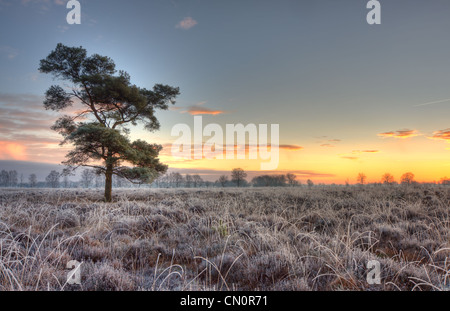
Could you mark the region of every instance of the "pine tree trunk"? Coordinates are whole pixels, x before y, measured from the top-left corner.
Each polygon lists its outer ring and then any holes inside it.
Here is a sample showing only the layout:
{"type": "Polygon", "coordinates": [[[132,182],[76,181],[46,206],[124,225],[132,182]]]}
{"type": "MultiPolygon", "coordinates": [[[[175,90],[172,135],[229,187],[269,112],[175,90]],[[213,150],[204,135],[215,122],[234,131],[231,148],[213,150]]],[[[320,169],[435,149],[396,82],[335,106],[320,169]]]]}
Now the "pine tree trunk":
{"type": "Polygon", "coordinates": [[[105,175],[105,201],[107,202],[111,202],[112,200],[112,180],[113,166],[111,165],[107,165],[105,175]]]}

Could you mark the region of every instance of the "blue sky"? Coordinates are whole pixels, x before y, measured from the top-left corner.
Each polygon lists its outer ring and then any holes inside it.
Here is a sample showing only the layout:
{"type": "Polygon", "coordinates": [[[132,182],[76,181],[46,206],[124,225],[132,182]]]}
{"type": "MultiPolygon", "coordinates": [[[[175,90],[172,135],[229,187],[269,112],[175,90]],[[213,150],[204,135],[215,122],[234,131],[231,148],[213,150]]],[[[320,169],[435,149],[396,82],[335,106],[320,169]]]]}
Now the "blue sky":
{"type": "MultiPolygon", "coordinates": [[[[54,81],[37,71],[38,65],[59,42],[71,46],[83,46],[88,52],[110,56],[116,63],[117,68],[126,70],[136,85],[149,88],[158,82],[180,87],[181,93],[176,106],[181,109],[157,113],[162,125],[161,132],[138,134],[161,143],[171,142],[170,130],[175,123],[192,123],[192,115],[184,111],[200,108],[224,112],[216,115],[204,115],[205,123],[280,123],[280,143],[305,147],[296,157],[305,157],[303,169],[319,170],[321,163],[310,160],[323,149],[331,157],[338,158],[357,149],[376,149],[393,155],[402,150],[409,153],[419,147],[410,145],[398,147],[398,140],[382,139],[376,134],[404,129],[416,130],[424,135],[415,139],[421,147],[433,132],[449,128],[450,101],[418,106],[422,104],[450,99],[450,17],[450,2],[443,0],[417,1],[382,1],[382,25],[366,24],[366,1],[357,0],[337,1],[215,1],[211,0],[153,1],[81,0],[81,25],[67,25],[66,20],[67,9],[63,0],[0,0],[0,108],[10,107],[12,94],[20,98],[14,103],[23,103],[24,94],[38,99],[54,81]],[[333,139],[340,141],[338,149],[318,148],[333,139]]],[[[18,141],[22,132],[18,126],[14,132],[0,132],[0,141],[18,141]]],[[[351,174],[365,167],[353,160],[354,169],[347,168],[351,174]]],[[[440,141],[441,159],[449,155],[440,141]]],[[[55,134],[41,132],[41,136],[56,138],[55,134]]],[[[23,160],[31,160],[30,153],[23,160]]],[[[27,150],[36,150],[26,145],[27,150]]],[[[9,159],[6,153],[2,159],[9,159]]]]}

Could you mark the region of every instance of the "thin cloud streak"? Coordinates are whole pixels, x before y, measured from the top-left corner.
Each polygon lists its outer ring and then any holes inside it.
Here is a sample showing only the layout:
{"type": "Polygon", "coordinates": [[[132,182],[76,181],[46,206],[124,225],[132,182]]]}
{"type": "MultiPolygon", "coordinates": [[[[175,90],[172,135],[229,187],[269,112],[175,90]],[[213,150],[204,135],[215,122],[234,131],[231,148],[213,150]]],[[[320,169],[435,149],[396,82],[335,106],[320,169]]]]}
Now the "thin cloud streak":
{"type": "Polygon", "coordinates": [[[192,115],[216,115],[225,113],[225,111],[221,110],[213,110],[208,108],[198,107],[189,107],[187,111],[184,111],[192,115]]]}
{"type": "Polygon", "coordinates": [[[206,102],[204,101],[188,107],[170,107],[169,109],[173,111],[177,111],[180,113],[185,114],[183,113],[188,113],[191,115],[217,115],[221,114],[228,113],[227,111],[223,110],[215,109],[211,109],[204,106],[206,102]]]}
{"type": "Polygon", "coordinates": [[[403,130],[391,131],[377,134],[377,136],[385,138],[391,138],[391,137],[400,139],[404,139],[413,137],[421,135],[417,130],[401,129],[403,130]]]}
{"type": "Polygon", "coordinates": [[[430,105],[439,103],[448,102],[450,101],[450,97],[449,99],[447,99],[436,101],[424,103],[416,105],[413,106],[416,107],[417,107],[430,105]]]}

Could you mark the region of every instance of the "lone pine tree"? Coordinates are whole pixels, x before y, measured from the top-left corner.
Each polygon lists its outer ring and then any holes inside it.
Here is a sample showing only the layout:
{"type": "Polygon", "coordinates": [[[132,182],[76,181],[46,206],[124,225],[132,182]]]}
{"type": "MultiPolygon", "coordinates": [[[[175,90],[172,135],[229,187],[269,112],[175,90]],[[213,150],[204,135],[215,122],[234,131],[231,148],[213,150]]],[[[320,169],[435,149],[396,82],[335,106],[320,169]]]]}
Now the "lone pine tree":
{"type": "Polygon", "coordinates": [[[75,112],[71,115],[62,115],[51,128],[60,133],[64,138],[61,144],[71,144],[75,147],[66,155],[67,159],[64,163],[70,171],[80,166],[91,167],[95,169],[97,173],[105,175],[105,201],[110,202],[112,198],[112,176],[116,175],[124,178],[134,183],[150,183],[162,173],[166,172],[167,166],[161,163],[158,158],[159,153],[162,149],[162,145],[150,144],[142,140],[130,141],[129,135],[130,131],[128,126],[142,124],[146,130],[153,131],[159,129],[160,125],[154,114],[157,109],[167,110],[169,104],[174,104],[176,96],[180,94],[178,88],[160,84],[155,84],[152,90],[141,88],[131,84],[129,74],[123,71],[116,72],[115,64],[111,58],[95,54],[87,57],[87,51],[81,47],[69,47],[59,43],[53,51],[44,59],[40,61],[39,72],[52,74],[53,77],[72,84],[71,90],[54,84],[46,91],[44,103],[45,108],[56,111],[60,111],[70,107],[77,101],[83,106],[82,110],[75,112]]]}

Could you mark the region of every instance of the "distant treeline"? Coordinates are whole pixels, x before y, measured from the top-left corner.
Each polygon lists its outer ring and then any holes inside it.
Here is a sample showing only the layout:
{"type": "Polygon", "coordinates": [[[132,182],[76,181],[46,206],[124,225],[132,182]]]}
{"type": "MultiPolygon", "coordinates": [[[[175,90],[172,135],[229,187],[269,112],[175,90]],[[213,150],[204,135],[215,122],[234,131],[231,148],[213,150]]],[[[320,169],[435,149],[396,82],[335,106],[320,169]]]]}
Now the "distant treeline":
{"type": "MultiPolygon", "coordinates": [[[[136,184],[118,176],[113,176],[113,186],[117,188],[131,188],[140,187],[163,188],[179,188],[183,187],[188,188],[231,187],[274,187],[299,186],[300,182],[296,180],[295,174],[277,175],[263,175],[255,177],[250,181],[248,181],[246,172],[240,168],[232,169],[230,176],[224,175],[220,176],[216,181],[212,181],[204,180],[199,174],[187,174],[183,175],[177,172],[173,172],[165,174],[156,179],[150,184],[136,184]]],[[[2,170],[0,174],[0,187],[48,188],[104,188],[104,179],[102,175],[97,175],[94,170],[89,169],[85,169],[81,172],[81,176],[78,180],[74,181],[72,176],[53,170],[47,176],[44,181],[38,181],[36,174],[25,175],[19,174],[14,170],[10,171],[2,170]]],[[[312,186],[313,182],[308,179],[308,185],[312,186]]]]}
{"type": "MultiPolygon", "coordinates": [[[[248,181],[246,172],[243,169],[237,168],[232,170],[230,176],[222,175],[215,181],[210,181],[204,180],[199,174],[187,174],[183,175],[177,172],[173,172],[165,174],[156,179],[150,184],[136,184],[118,176],[113,176],[113,186],[116,188],[135,188],[139,187],[162,188],[199,188],[222,187],[298,187],[302,185],[301,181],[296,180],[296,175],[292,173],[273,175],[260,175],[255,177],[248,181]]],[[[97,175],[92,169],[84,169],[81,173],[81,177],[75,181],[71,179],[72,176],[53,170],[47,176],[44,181],[38,181],[36,174],[30,174],[26,176],[24,174],[20,174],[15,170],[7,171],[3,169],[0,173],[0,187],[46,188],[101,188],[105,187],[103,175],[97,175]]],[[[365,174],[359,173],[357,177],[357,185],[397,185],[392,176],[387,173],[382,176],[381,182],[367,184],[365,174]]],[[[414,174],[409,172],[402,175],[400,184],[420,184],[414,180],[414,174]]],[[[446,177],[441,179],[440,184],[445,185],[450,185],[450,179],[446,177]]],[[[315,185],[313,181],[308,179],[305,185],[312,188],[315,185]]],[[[345,185],[351,184],[346,180],[345,185]]]]}

